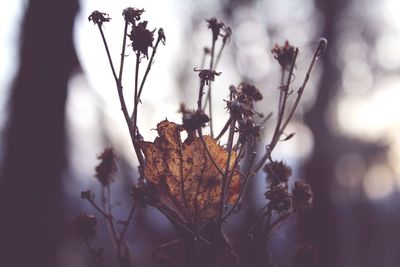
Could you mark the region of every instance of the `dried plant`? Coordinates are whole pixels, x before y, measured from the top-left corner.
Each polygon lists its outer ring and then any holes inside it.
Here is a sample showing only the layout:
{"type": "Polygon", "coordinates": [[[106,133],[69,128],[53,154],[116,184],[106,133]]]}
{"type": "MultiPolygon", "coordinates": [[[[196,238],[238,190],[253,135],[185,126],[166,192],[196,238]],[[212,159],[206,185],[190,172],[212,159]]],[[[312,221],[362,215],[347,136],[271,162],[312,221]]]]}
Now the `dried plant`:
{"type": "MultiPolygon", "coordinates": [[[[302,181],[295,182],[293,188],[289,188],[288,182],[292,173],[291,168],[283,162],[272,158],[272,153],[279,141],[288,141],[294,134],[285,135],[285,130],[298,106],[315,63],[326,49],[327,41],[320,38],[304,79],[296,94],[290,89],[299,50],[287,41],[283,46],[277,45],[270,51],[281,67],[281,83],[279,87],[278,109],[272,137],[261,156],[257,157],[255,149],[266,121],[271,119],[272,113],[265,117],[256,110],[256,102],[262,101],[263,97],[261,90],[249,82],[243,82],[236,86],[230,86],[225,103],[229,116],[218,135],[214,135],[212,104],[212,83],[222,73],[216,71],[222,52],[231,38],[232,30],[223,23],[214,18],[207,20],[212,36],[211,49],[205,49],[203,59],[209,56],[209,67],[194,68],[200,80],[196,110],[190,110],[181,104],[182,124],[162,120],[157,126],[158,137],[152,142],[144,142],[138,127],[137,115],[142,92],[160,42],[164,44],[166,39],[163,29],[159,29],[154,43],[155,30],[147,30],[147,21],[142,20],[144,9],[128,8],[123,11],[125,21],[119,73],[115,68],[102,27],[103,23],[111,21],[107,14],[95,10],[88,19],[98,26],[116,85],[121,107],[139,164],[138,168],[140,177],[132,189],[133,204],[125,220],[117,220],[112,212],[110,201],[111,197],[110,187],[116,170],[115,157],[112,147],[107,149],[98,157],[102,161],[96,168],[96,176],[102,188],[101,206],[97,204],[91,191],[83,191],[80,196],[89,202],[104,220],[120,266],[131,266],[126,234],[136,208],[152,206],[165,215],[179,232],[180,238],[155,248],[152,253],[155,262],[162,266],[221,266],[229,258],[233,259],[238,267],[243,265],[236,249],[245,241],[254,238],[256,229],[262,227],[259,238],[265,246],[275,229],[291,215],[311,206],[313,196],[310,186],[302,181]],[[265,192],[265,204],[257,218],[242,234],[238,240],[231,242],[224,232],[225,224],[238,209],[249,183],[262,169],[266,174],[267,188],[265,192]],[[136,57],[136,64],[133,111],[129,112],[125,103],[122,79],[127,39],[131,40],[130,46],[136,57]],[[186,244],[186,250],[179,253],[169,254],[167,249],[180,243],[186,244]],[[139,78],[139,68],[147,62],[145,73],[139,78]],[[228,142],[222,146],[218,143],[225,134],[228,142]],[[295,95],[293,104],[289,108],[288,99],[295,95]],[[210,135],[202,135],[205,127],[209,128],[210,135]],[[187,132],[186,140],[180,139],[183,131],[187,132]],[[219,42],[220,48],[217,55],[215,49],[219,42]],[[149,47],[152,52],[149,59],[149,47]]],[[[82,212],[74,222],[77,238],[86,243],[96,266],[104,266],[101,248],[94,248],[92,242],[96,234],[97,218],[82,212]]],[[[315,261],[314,250],[306,246],[297,251],[294,257],[294,266],[307,266],[315,261]]],[[[260,249],[265,253],[261,266],[272,266],[267,250],[260,249]]]]}

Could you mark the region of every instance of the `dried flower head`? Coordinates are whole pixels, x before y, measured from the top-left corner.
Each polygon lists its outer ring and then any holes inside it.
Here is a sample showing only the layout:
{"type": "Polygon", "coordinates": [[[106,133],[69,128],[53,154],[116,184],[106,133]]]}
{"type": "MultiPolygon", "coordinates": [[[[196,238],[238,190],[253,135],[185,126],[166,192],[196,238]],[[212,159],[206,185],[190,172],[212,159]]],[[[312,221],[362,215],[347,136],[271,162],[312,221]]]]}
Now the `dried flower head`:
{"type": "Polygon", "coordinates": [[[312,206],[313,194],[310,185],[303,181],[296,181],[292,190],[292,194],[294,210],[296,211],[300,211],[306,208],[308,208],[312,206]]]}
{"type": "Polygon", "coordinates": [[[81,194],[81,198],[84,199],[93,200],[94,198],[94,193],[90,190],[86,190],[88,191],[82,191],[81,194]]]}
{"type": "Polygon", "coordinates": [[[94,10],[88,18],[89,21],[93,21],[93,23],[98,25],[101,26],[102,26],[103,22],[109,22],[111,19],[108,14],[101,12],[100,12],[96,10],[95,12],[94,10]]]}
{"type": "Polygon", "coordinates": [[[272,185],[276,185],[282,183],[287,184],[288,180],[288,178],[292,175],[292,171],[290,167],[286,165],[283,161],[277,162],[279,161],[274,161],[265,165],[263,169],[267,174],[267,181],[269,181],[272,185]]]}
{"type": "Polygon", "coordinates": [[[126,22],[127,22],[133,25],[136,25],[136,21],[139,21],[141,18],[142,13],[146,10],[142,9],[139,9],[131,7],[128,7],[123,10],[122,14],[126,22]]]}
{"type": "Polygon", "coordinates": [[[204,84],[209,85],[209,82],[215,80],[215,76],[220,76],[221,74],[221,72],[216,72],[215,70],[207,69],[196,69],[195,67],[194,71],[197,72],[199,72],[199,76],[201,80],[201,83],[204,84]]]}
{"type": "Polygon", "coordinates": [[[96,230],[97,220],[94,215],[91,215],[83,212],[78,215],[78,216],[73,223],[74,228],[75,232],[76,238],[82,241],[88,241],[93,240],[96,236],[96,230]]]}
{"type": "Polygon", "coordinates": [[[216,41],[220,35],[221,28],[222,29],[223,29],[225,25],[221,22],[218,22],[216,18],[213,18],[206,20],[208,23],[208,28],[211,29],[213,36],[213,41],[216,41]]]}
{"type": "Polygon", "coordinates": [[[275,45],[271,51],[274,57],[284,69],[289,69],[293,61],[295,53],[295,47],[291,45],[286,40],[283,46],[276,44],[275,45]]]}
{"type": "Polygon", "coordinates": [[[316,266],[317,252],[317,251],[313,246],[309,245],[303,245],[297,249],[293,257],[294,267],[311,267],[316,266]]]}
{"type": "Polygon", "coordinates": [[[129,36],[132,42],[132,46],[133,50],[137,53],[141,53],[142,54],[148,58],[148,49],[149,47],[153,47],[154,34],[155,30],[151,31],[146,28],[147,26],[147,21],[143,21],[143,22],[138,23],[138,25],[133,27],[132,28],[131,34],[129,36]]]}
{"type": "Polygon", "coordinates": [[[261,93],[259,89],[252,84],[246,82],[242,82],[239,86],[239,89],[247,96],[251,98],[255,101],[259,101],[263,99],[263,95],[261,93]]]}
{"type": "Polygon", "coordinates": [[[183,113],[182,120],[183,127],[188,131],[192,130],[196,130],[205,126],[206,123],[210,121],[210,120],[209,116],[205,114],[203,110],[198,110],[196,111],[187,111],[183,113]]]}
{"type": "Polygon", "coordinates": [[[277,184],[279,185],[274,185],[269,188],[270,189],[265,192],[265,198],[269,200],[269,206],[270,206],[272,210],[274,210],[280,214],[284,214],[289,212],[292,206],[292,200],[286,184],[277,184]]]}
{"type": "Polygon", "coordinates": [[[117,169],[116,164],[116,157],[114,153],[113,148],[106,148],[97,159],[101,160],[100,164],[95,168],[96,173],[95,176],[103,186],[106,186],[110,184],[114,180],[113,177],[117,169]]]}

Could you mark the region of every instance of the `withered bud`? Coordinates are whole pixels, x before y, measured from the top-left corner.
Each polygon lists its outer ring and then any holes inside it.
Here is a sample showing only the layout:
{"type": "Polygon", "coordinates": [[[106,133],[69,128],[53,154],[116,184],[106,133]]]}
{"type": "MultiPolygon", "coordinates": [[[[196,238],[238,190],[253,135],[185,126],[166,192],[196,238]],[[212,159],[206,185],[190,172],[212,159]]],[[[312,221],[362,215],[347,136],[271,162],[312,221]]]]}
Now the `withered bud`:
{"type": "Polygon", "coordinates": [[[286,184],[288,182],[288,178],[292,175],[292,171],[290,167],[286,165],[283,161],[277,162],[279,161],[274,161],[265,165],[263,169],[267,174],[267,181],[269,181],[272,185],[276,185],[282,183],[286,184]]]}
{"type": "Polygon", "coordinates": [[[313,195],[310,185],[303,181],[296,181],[292,190],[292,194],[294,210],[296,211],[300,211],[306,208],[312,207],[313,195]]]}
{"type": "Polygon", "coordinates": [[[78,215],[78,216],[73,223],[74,228],[75,232],[76,238],[82,241],[88,241],[93,240],[96,236],[96,230],[97,220],[94,215],[91,215],[83,212],[78,215]]]}
{"type": "Polygon", "coordinates": [[[224,44],[228,44],[230,41],[232,33],[232,31],[230,27],[225,27],[224,29],[225,33],[223,35],[223,42],[224,44]]]}
{"type": "Polygon", "coordinates": [[[89,21],[93,21],[93,23],[98,25],[101,26],[102,26],[103,22],[109,22],[111,19],[108,14],[101,12],[100,12],[96,10],[95,12],[94,10],[88,18],[89,21]]]}
{"type": "Polygon", "coordinates": [[[106,186],[110,184],[114,179],[114,175],[117,170],[116,163],[116,157],[114,153],[113,148],[106,148],[98,158],[98,159],[102,161],[100,163],[95,169],[95,176],[103,186],[106,186]]]}
{"type": "Polygon", "coordinates": [[[271,51],[274,57],[278,62],[284,69],[289,69],[294,59],[295,51],[295,47],[291,45],[290,45],[288,41],[285,41],[284,45],[282,46],[275,44],[274,48],[271,51]]]}
{"type": "Polygon", "coordinates": [[[130,39],[132,42],[132,46],[133,50],[137,53],[141,53],[148,58],[148,49],[149,47],[153,47],[153,43],[154,37],[153,37],[155,30],[151,31],[146,28],[147,26],[147,21],[143,21],[143,22],[138,23],[138,25],[133,27],[132,28],[131,34],[129,35],[130,39]]]}
{"type": "Polygon", "coordinates": [[[84,199],[93,200],[94,198],[94,193],[90,190],[86,190],[88,191],[82,191],[81,194],[81,198],[84,199]]]}
{"type": "Polygon", "coordinates": [[[280,214],[289,212],[292,206],[292,200],[290,195],[288,191],[288,188],[286,184],[277,184],[279,185],[274,185],[269,188],[270,189],[265,192],[265,198],[270,201],[269,206],[280,214]]]}
{"type": "Polygon", "coordinates": [[[207,69],[196,69],[195,67],[194,71],[197,72],[199,72],[199,76],[201,80],[202,83],[208,85],[210,81],[214,81],[215,80],[215,76],[220,76],[221,74],[221,72],[216,72],[215,70],[207,69]]]}
{"type": "Polygon", "coordinates": [[[202,127],[204,127],[205,123],[209,122],[210,118],[203,111],[199,110],[195,111],[197,112],[191,111],[193,112],[187,112],[187,111],[183,113],[182,120],[183,126],[187,131],[199,129],[202,127]]]}
{"type": "Polygon", "coordinates": [[[206,55],[211,53],[211,52],[210,48],[206,47],[203,48],[204,54],[206,54],[206,55]]]}
{"type": "Polygon", "coordinates": [[[252,84],[246,82],[242,82],[239,86],[243,93],[250,97],[256,101],[259,101],[263,99],[263,95],[261,93],[259,89],[252,84]]]}
{"type": "Polygon", "coordinates": [[[138,22],[141,18],[142,13],[146,10],[142,9],[139,9],[131,7],[128,7],[123,10],[122,14],[126,22],[131,23],[129,24],[135,25],[137,20],[138,22]]]}
{"type": "Polygon", "coordinates": [[[163,28],[160,28],[158,31],[158,38],[162,43],[164,46],[166,42],[166,38],[163,28]]]}
{"type": "Polygon", "coordinates": [[[312,247],[314,246],[308,245],[307,244],[297,248],[293,258],[294,266],[295,267],[311,267],[316,266],[317,252],[316,248],[312,247]]]}

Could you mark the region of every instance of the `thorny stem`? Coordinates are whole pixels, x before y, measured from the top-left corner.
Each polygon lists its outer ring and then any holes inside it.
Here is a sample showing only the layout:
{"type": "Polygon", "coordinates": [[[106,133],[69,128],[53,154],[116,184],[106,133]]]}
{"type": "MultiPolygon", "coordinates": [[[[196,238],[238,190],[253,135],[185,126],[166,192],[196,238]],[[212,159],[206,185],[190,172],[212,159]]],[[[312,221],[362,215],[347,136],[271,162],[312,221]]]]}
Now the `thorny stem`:
{"type": "Polygon", "coordinates": [[[141,95],[145,82],[150,71],[154,61],[154,57],[156,53],[157,49],[157,48],[159,44],[162,39],[161,36],[159,36],[154,47],[149,61],[147,67],[146,71],[141,82],[141,83],[138,95],[138,99],[140,100],[141,95]]]}

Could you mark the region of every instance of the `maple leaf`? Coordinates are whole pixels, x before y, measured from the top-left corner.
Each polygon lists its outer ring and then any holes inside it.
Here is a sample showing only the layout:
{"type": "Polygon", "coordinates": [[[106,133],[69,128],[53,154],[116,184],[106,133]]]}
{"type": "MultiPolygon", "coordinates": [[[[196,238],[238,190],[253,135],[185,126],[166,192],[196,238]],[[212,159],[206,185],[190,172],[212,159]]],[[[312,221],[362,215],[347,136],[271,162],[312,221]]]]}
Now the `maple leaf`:
{"type": "MultiPolygon", "coordinates": [[[[219,213],[219,205],[221,198],[221,190],[223,177],[221,170],[225,170],[228,158],[228,152],[223,147],[219,146],[213,138],[209,136],[204,136],[203,139],[207,149],[206,150],[200,138],[196,137],[187,139],[182,143],[180,133],[183,129],[183,127],[172,122],[165,120],[157,124],[158,136],[153,143],[149,142],[140,142],[140,146],[145,156],[144,174],[148,181],[155,186],[162,204],[177,215],[184,223],[190,223],[194,225],[201,224],[212,218],[216,217],[219,213]]],[[[237,169],[232,169],[237,156],[235,151],[232,151],[229,166],[228,177],[232,176],[228,192],[227,201],[232,204],[237,200],[240,186],[240,177],[237,169]]]]}

